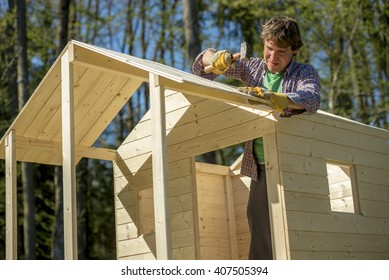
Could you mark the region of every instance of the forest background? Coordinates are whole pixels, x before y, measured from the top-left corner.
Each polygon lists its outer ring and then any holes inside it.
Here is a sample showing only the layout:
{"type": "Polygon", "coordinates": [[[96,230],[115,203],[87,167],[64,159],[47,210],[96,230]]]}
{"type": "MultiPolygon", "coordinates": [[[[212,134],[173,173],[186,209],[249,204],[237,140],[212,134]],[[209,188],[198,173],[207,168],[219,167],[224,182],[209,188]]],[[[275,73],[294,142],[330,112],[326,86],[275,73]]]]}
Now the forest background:
{"type": "MultiPolygon", "coordinates": [[[[351,119],[388,130],[389,85],[389,0],[273,0],[160,0],[0,0],[0,138],[4,134],[68,41],[73,39],[165,64],[188,72],[195,57],[202,49],[209,47],[239,51],[240,43],[245,41],[251,44],[254,56],[262,56],[261,22],[275,15],[287,15],[297,20],[301,29],[304,45],[296,58],[299,62],[313,64],[321,76],[321,109],[351,119]]],[[[18,163],[18,259],[63,259],[62,180],[61,169],[57,167],[26,163],[18,163]]],[[[84,159],[77,165],[78,229],[78,259],[116,259],[112,165],[103,161],[84,159]]],[[[118,147],[149,108],[148,90],[146,85],[141,87],[110,125],[98,141],[98,145],[104,147],[118,147]]],[[[241,152],[243,148],[239,145],[199,156],[199,161],[228,165],[232,163],[241,152]]],[[[4,161],[0,161],[0,259],[5,259],[5,196],[4,161]]],[[[239,85],[236,81],[220,78],[221,82],[239,85]]]]}

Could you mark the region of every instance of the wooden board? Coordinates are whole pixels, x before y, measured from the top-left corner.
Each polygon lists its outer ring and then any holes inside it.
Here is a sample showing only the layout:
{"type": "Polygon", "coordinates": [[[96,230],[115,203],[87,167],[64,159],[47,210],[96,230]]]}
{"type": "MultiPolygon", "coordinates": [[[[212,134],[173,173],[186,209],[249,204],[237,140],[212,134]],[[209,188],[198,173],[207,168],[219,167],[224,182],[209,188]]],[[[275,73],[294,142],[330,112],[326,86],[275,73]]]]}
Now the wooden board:
{"type": "Polygon", "coordinates": [[[232,177],[233,194],[235,223],[237,254],[237,259],[248,259],[250,236],[248,223],[247,216],[247,205],[249,193],[249,187],[250,181],[247,177],[238,175],[232,177]]]}
{"type": "MultiPolygon", "coordinates": [[[[228,217],[226,199],[224,176],[210,173],[206,173],[199,171],[196,175],[197,194],[198,208],[200,252],[200,259],[211,259],[217,257],[217,259],[230,259],[231,257],[230,253],[229,232],[228,217]]],[[[205,165],[199,165],[200,167],[205,165]]]]}
{"type": "Polygon", "coordinates": [[[372,253],[376,252],[381,253],[389,253],[386,251],[389,247],[389,238],[382,235],[371,235],[357,234],[349,235],[338,233],[305,232],[298,232],[290,231],[289,233],[291,249],[301,251],[314,251],[337,252],[368,252],[372,253]]]}
{"type": "MultiPolygon", "coordinates": [[[[147,252],[147,246],[144,252],[132,251],[121,246],[122,242],[134,239],[135,244],[142,243],[142,236],[147,236],[154,239],[155,244],[155,224],[153,208],[154,208],[154,196],[152,191],[151,172],[150,168],[142,171],[134,175],[128,172],[125,176],[119,167],[120,163],[116,163],[114,170],[116,181],[115,192],[116,224],[117,230],[120,234],[120,242],[118,238],[117,250],[119,259],[125,259],[129,258],[140,259],[151,254],[155,254],[151,247],[149,252],[147,252]]],[[[197,241],[195,226],[195,199],[193,198],[192,179],[193,168],[191,159],[185,159],[178,162],[175,162],[168,165],[169,180],[169,188],[170,220],[172,243],[172,259],[183,257],[187,259],[196,259],[196,249],[195,244],[197,241]]]]}
{"type": "Polygon", "coordinates": [[[345,233],[354,234],[358,233],[365,234],[376,234],[389,235],[389,231],[388,218],[372,217],[367,217],[346,213],[342,213],[338,212],[329,214],[315,213],[288,211],[287,215],[288,229],[294,231],[311,231],[320,232],[345,233]]]}
{"type": "Polygon", "coordinates": [[[286,119],[279,119],[277,125],[277,132],[299,136],[310,139],[318,140],[343,146],[347,146],[365,150],[374,151],[380,153],[389,154],[389,147],[387,143],[388,133],[383,130],[365,126],[361,124],[352,123],[344,121],[340,118],[339,119],[333,118],[334,122],[336,119],[336,125],[331,121],[329,126],[326,118],[318,113],[311,116],[304,116],[286,119]]]}
{"type": "Polygon", "coordinates": [[[293,251],[292,249],[291,254],[292,259],[297,260],[354,260],[389,260],[389,253],[384,253],[376,252],[372,253],[368,252],[332,252],[324,251],[326,252],[320,251],[293,251]]]}
{"type": "MultiPolygon", "coordinates": [[[[283,133],[280,133],[279,148],[281,151],[313,157],[330,159],[334,161],[344,162],[375,167],[389,170],[387,162],[389,156],[386,154],[376,150],[375,148],[371,147],[370,150],[351,146],[346,142],[343,144],[337,144],[317,139],[308,138],[303,135],[295,135],[283,133]]],[[[374,146],[373,142],[371,146],[374,146]]]]}

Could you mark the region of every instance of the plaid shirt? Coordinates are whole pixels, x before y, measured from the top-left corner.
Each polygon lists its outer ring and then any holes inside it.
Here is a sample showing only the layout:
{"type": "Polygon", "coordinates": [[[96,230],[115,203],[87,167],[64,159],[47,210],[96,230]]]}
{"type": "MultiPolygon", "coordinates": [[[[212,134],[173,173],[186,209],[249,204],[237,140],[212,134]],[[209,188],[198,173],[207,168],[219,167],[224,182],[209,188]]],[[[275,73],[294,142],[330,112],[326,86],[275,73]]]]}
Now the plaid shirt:
{"type": "MultiPolygon", "coordinates": [[[[303,105],[305,109],[299,110],[288,108],[283,111],[280,117],[290,117],[297,114],[306,113],[310,114],[314,113],[319,109],[320,103],[320,82],[318,73],[312,65],[298,63],[293,60],[286,69],[283,77],[282,86],[282,93],[285,93],[294,103],[303,105]]],[[[236,66],[227,70],[223,75],[242,81],[246,86],[253,87],[258,86],[262,88],[266,70],[266,65],[263,59],[259,58],[251,58],[247,63],[240,60],[236,60],[236,66]]],[[[253,152],[253,139],[246,143],[241,169],[242,174],[250,177],[254,180],[258,179],[257,166],[253,152]]],[[[212,80],[216,79],[217,75],[212,73],[206,74],[202,63],[202,57],[206,49],[197,56],[192,68],[192,72],[197,75],[212,80]]]]}

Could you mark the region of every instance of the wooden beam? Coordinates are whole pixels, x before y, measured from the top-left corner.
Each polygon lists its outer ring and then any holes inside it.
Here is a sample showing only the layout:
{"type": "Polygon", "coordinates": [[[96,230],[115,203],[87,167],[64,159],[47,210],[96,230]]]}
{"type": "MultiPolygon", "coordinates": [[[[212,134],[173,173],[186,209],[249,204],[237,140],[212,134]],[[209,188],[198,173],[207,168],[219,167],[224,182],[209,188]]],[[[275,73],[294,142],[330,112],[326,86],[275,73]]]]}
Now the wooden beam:
{"type": "Polygon", "coordinates": [[[194,256],[196,260],[200,259],[201,254],[200,241],[200,229],[199,208],[198,197],[196,175],[197,174],[196,170],[196,166],[195,157],[192,157],[188,160],[190,160],[190,183],[191,187],[192,203],[193,222],[194,234],[194,238],[195,254],[194,256]]]}
{"type": "Polygon", "coordinates": [[[72,55],[70,52],[73,51],[70,44],[68,50],[63,55],[61,59],[61,75],[62,81],[61,85],[62,95],[62,149],[63,171],[63,193],[64,215],[64,256],[66,260],[74,260],[78,259],[77,232],[77,216],[76,193],[76,179],[75,156],[74,129],[74,99],[73,76],[73,65],[69,62],[72,55]]]}
{"type": "Polygon", "coordinates": [[[148,79],[148,71],[143,70],[133,66],[126,62],[122,60],[116,59],[111,57],[106,54],[98,53],[96,49],[92,50],[80,45],[79,43],[73,43],[74,56],[71,62],[75,64],[102,70],[109,72],[125,77],[129,77],[133,79],[142,81],[147,83],[148,79]]]}
{"type": "Polygon", "coordinates": [[[161,76],[161,84],[163,84],[165,88],[191,95],[213,100],[230,103],[235,105],[249,107],[269,112],[273,112],[275,110],[270,107],[271,105],[270,101],[262,99],[242,93],[238,91],[232,87],[215,81],[211,81],[204,79],[204,84],[201,84],[196,81],[195,82],[187,80],[185,82],[179,83],[170,79],[161,76]]]}
{"type": "Polygon", "coordinates": [[[72,44],[74,48],[74,62],[77,63],[86,64],[87,66],[92,65],[103,68],[109,71],[113,71],[118,74],[120,73],[126,76],[131,75],[132,78],[137,77],[146,81],[149,79],[149,73],[154,73],[160,77],[162,76],[174,81],[181,83],[184,81],[178,73],[170,73],[172,68],[159,63],[154,62],[110,50],[79,42],[72,40],[72,44]]]}
{"type": "Polygon", "coordinates": [[[225,166],[213,164],[204,163],[200,162],[196,162],[195,164],[196,168],[196,172],[209,173],[217,175],[227,176],[232,174],[231,173],[230,168],[227,166],[225,166]]]}
{"type": "Polygon", "coordinates": [[[232,260],[236,260],[239,258],[238,253],[238,248],[237,244],[238,244],[236,228],[235,212],[235,208],[233,196],[233,189],[232,180],[230,175],[223,176],[224,178],[225,187],[226,199],[227,210],[228,224],[229,234],[230,252],[231,258],[232,260]]]}
{"type": "MultiPolygon", "coordinates": [[[[37,151],[48,151],[54,153],[62,153],[62,143],[53,141],[29,138],[21,136],[16,136],[16,145],[17,149],[33,149],[37,151]]],[[[116,150],[103,148],[91,147],[80,145],[75,145],[75,157],[84,157],[86,158],[103,160],[114,161],[116,160],[116,150]]]]}
{"type": "Polygon", "coordinates": [[[88,158],[93,159],[115,161],[117,160],[117,152],[116,150],[103,148],[89,147],[77,145],[76,147],[75,145],[75,150],[76,156],[88,158]]]}
{"type": "Polygon", "coordinates": [[[193,75],[189,73],[180,72],[176,70],[180,74],[172,74],[164,69],[159,69],[160,65],[156,64],[149,66],[146,61],[135,57],[125,56],[122,54],[115,54],[111,51],[102,49],[100,50],[96,47],[92,47],[83,43],[74,41],[71,46],[74,46],[74,58],[73,63],[89,67],[92,67],[115,73],[116,75],[120,75],[134,79],[138,79],[143,81],[147,81],[149,73],[153,73],[159,77],[159,83],[165,87],[185,93],[224,102],[230,102],[237,105],[241,105],[254,108],[260,108],[266,111],[272,111],[274,110],[267,106],[271,105],[269,101],[250,96],[239,92],[232,87],[221,83],[203,79],[203,83],[198,81],[199,77],[193,80],[193,75]],[[179,76],[184,74],[184,79],[179,76]]]}
{"type": "Polygon", "coordinates": [[[238,171],[240,172],[243,156],[243,152],[234,162],[230,167],[231,172],[235,174],[235,173],[233,172],[238,171]]]}
{"type": "Polygon", "coordinates": [[[263,136],[264,142],[264,152],[266,160],[266,180],[268,196],[269,210],[273,250],[273,257],[275,260],[290,259],[290,253],[288,249],[288,242],[286,224],[286,218],[284,212],[284,192],[280,177],[280,164],[278,159],[277,140],[276,133],[272,133],[263,136]]]}
{"type": "Polygon", "coordinates": [[[6,187],[6,260],[17,260],[17,188],[16,179],[17,175],[16,166],[16,155],[15,134],[15,130],[10,130],[6,136],[5,143],[5,149],[6,161],[5,165],[6,187]]]}
{"type": "Polygon", "coordinates": [[[155,216],[156,244],[157,254],[157,259],[163,259],[165,260],[172,259],[171,237],[170,220],[169,197],[168,191],[167,156],[165,106],[164,92],[163,89],[159,83],[159,76],[154,74],[150,73],[149,83],[150,89],[150,98],[151,102],[150,106],[152,122],[152,157],[153,179],[154,210],[155,216]]]}

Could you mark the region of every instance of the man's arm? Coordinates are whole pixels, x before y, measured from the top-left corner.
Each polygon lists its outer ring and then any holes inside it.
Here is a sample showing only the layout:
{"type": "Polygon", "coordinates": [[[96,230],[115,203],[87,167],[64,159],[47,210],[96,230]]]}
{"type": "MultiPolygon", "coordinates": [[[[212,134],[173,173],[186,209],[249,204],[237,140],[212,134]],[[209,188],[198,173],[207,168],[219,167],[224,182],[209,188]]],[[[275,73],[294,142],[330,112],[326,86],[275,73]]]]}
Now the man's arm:
{"type": "Polygon", "coordinates": [[[289,102],[288,108],[299,110],[305,109],[305,107],[301,104],[297,104],[293,102],[289,97],[288,100],[288,104],[289,102]]]}
{"type": "Polygon", "coordinates": [[[199,53],[194,62],[192,66],[192,73],[196,75],[210,80],[214,80],[217,76],[216,74],[212,73],[213,72],[207,74],[204,70],[204,66],[208,65],[211,63],[212,57],[212,53],[216,53],[216,50],[209,48],[199,53]],[[204,60],[205,60],[203,63],[203,57],[205,56],[204,60]]]}
{"type": "Polygon", "coordinates": [[[202,57],[202,61],[201,59],[202,65],[204,67],[212,64],[212,58],[215,53],[216,52],[212,49],[207,49],[204,53],[202,57]]]}

